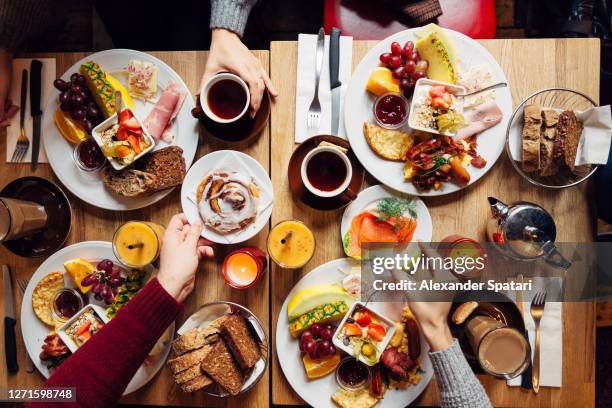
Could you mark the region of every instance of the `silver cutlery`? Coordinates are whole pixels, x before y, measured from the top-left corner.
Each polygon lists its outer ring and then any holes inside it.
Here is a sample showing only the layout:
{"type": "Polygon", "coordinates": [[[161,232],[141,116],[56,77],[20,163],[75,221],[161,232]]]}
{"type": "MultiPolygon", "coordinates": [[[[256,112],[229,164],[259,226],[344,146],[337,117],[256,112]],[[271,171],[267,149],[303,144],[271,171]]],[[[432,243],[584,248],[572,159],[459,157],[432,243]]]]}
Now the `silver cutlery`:
{"type": "MultiPolygon", "coordinates": [[[[533,386],[532,381],[532,368],[531,363],[521,375],[521,387],[527,389],[532,389],[533,386]]],[[[525,322],[524,298],[522,290],[516,290],[516,304],[521,316],[522,321],[525,322]]],[[[524,275],[519,273],[516,280],[521,286],[524,281],[524,275]]]]}
{"type": "MultiPolygon", "coordinates": [[[[18,279],[17,281],[18,287],[21,289],[22,299],[25,294],[29,281],[29,279],[18,279]]],[[[26,349],[25,355],[26,357],[26,370],[29,374],[34,372],[34,365],[26,349]]]]}
{"type": "Polygon", "coordinates": [[[42,110],[41,109],[41,97],[42,87],[41,83],[42,79],[42,65],[41,61],[35,59],[31,61],[30,70],[30,113],[32,117],[33,124],[31,166],[31,170],[35,171],[37,167],[40,147],[41,125],[42,110]]]}
{"type": "Polygon", "coordinates": [[[12,285],[11,272],[8,265],[3,265],[4,302],[4,311],[5,313],[4,322],[5,357],[7,369],[9,373],[16,373],[20,370],[17,361],[16,341],[15,328],[16,323],[15,316],[15,306],[12,285]]]}
{"type": "Polygon", "coordinates": [[[546,289],[542,289],[536,293],[531,302],[530,312],[535,324],[535,345],[533,361],[532,378],[533,389],[536,394],[538,393],[540,384],[540,351],[541,333],[540,322],[544,312],[546,297],[546,289]]]}
{"type": "Polygon", "coordinates": [[[22,73],[20,103],[20,132],[11,160],[13,162],[21,162],[29,148],[30,143],[25,133],[25,116],[27,96],[28,80],[28,71],[23,68],[22,73]]]}
{"type": "Polygon", "coordinates": [[[340,52],[339,47],[340,33],[340,29],[333,27],[330,35],[329,58],[330,86],[332,99],[331,134],[337,136],[338,134],[340,117],[339,117],[341,90],[342,83],[339,80],[339,62],[340,52]]]}
{"type": "Polygon", "coordinates": [[[307,127],[310,134],[319,129],[321,121],[321,107],[318,94],[319,82],[322,69],[324,53],[324,47],[325,33],[323,28],[321,28],[318,33],[316,53],[315,78],[314,96],[309,108],[307,115],[307,127]]]}
{"type": "Polygon", "coordinates": [[[459,95],[454,95],[457,97],[464,98],[495,89],[503,87],[507,87],[509,85],[505,82],[500,82],[475,91],[467,94],[459,95]]]}

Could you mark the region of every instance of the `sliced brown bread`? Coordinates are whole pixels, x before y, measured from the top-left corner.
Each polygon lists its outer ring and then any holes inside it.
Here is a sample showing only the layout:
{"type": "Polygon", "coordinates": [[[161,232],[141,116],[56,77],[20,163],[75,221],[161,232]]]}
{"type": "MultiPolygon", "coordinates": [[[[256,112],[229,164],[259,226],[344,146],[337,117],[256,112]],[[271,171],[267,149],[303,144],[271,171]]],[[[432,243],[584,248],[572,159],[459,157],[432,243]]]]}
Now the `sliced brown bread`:
{"type": "Polygon", "coordinates": [[[567,166],[570,170],[574,170],[578,145],[582,131],[583,124],[572,111],[564,111],[559,116],[557,127],[557,133],[554,142],[554,158],[556,163],[561,166],[563,165],[567,166]]]}
{"type": "Polygon", "coordinates": [[[201,348],[184,354],[169,360],[168,361],[168,365],[173,373],[175,374],[187,369],[197,364],[201,363],[204,358],[208,355],[212,348],[210,345],[206,345],[201,348]]]}
{"type": "Polygon", "coordinates": [[[156,183],[156,178],[153,174],[133,169],[125,169],[122,171],[117,172],[109,166],[104,169],[103,180],[106,186],[118,194],[127,197],[135,197],[145,193],[156,183]]]}
{"type": "Polygon", "coordinates": [[[134,164],[134,168],[151,174],[155,175],[155,181],[152,185],[148,186],[147,192],[151,193],[173,187],[181,184],[186,174],[186,165],[183,156],[183,150],[177,146],[171,146],[163,148],[143,157],[134,164]]]}
{"type": "Polygon", "coordinates": [[[537,171],[540,167],[540,137],[542,121],[540,106],[533,104],[531,105],[526,105],[524,109],[524,123],[522,133],[522,166],[524,171],[529,172],[537,171]]]}
{"type": "Polygon", "coordinates": [[[213,382],[208,376],[204,375],[199,376],[194,378],[188,381],[181,384],[181,388],[184,392],[189,393],[202,389],[213,383],[213,382]]]}
{"type": "Polygon", "coordinates": [[[245,318],[236,314],[232,314],[224,321],[220,328],[221,334],[242,370],[248,369],[254,366],[261,356],[257,343],[248,329],[245,318]]]}
{"type": "Polygon", "coordinates": [[[212,349],[204,359],[201,364],[202,370],[207,374],[230,394],[234,396],[238,394],[242,388],[245,380],[243,375],[230,351],[224,341],[217,341],[212,347],[212,349]]]}
{"type": "Polygon", "coordinates": [[[539,176],[550,176],[555,175],[558,171],[558,167],[554,159],[554,140],[556,136],[559,114],[553,110],[542,110],[543,125],[540,140],[540,165],[539,176]]]}
{"type": "Polygon", "coordinates": [[[204,373],[202,372],[200,364],[196,364],[191,367],[187,368],[187,369],[174,374],[174,379],[177,384],[182,384],[191,380],[197,377],[204,375],[204,373]]]}

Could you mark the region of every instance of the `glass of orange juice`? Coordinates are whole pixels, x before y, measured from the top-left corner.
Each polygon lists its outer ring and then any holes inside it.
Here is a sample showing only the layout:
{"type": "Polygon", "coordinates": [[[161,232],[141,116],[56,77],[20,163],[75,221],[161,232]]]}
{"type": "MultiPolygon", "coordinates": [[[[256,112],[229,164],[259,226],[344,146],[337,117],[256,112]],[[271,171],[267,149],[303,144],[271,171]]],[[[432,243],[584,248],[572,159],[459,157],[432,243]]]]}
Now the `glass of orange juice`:
{"type": "Polygon", "coordinates": [[[118,260],[123,264],[131,268],[142,268],[156,261],[159,256],[165,230],[165,227],[156,223],[140,221],[129,221],[119,227],[116,231],[113,238],[113,251],[118,260]]]}
{"type": "Polygon", "coordinates": [[[292,269],[302,268],[313,256],[315,249],[315,241],[314,234],[303,222],[295,220],[287,220],[277,223],[271,230],[267,239],[267,246],[268,252],[273,261],[283,268],[292,269]]]}

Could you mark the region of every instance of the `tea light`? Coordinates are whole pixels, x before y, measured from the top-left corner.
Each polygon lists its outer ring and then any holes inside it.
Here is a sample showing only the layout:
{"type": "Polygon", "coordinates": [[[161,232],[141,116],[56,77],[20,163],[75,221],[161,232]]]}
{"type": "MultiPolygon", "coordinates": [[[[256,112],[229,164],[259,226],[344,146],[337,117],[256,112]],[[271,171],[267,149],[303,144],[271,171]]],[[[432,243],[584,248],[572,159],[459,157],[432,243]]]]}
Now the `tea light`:
{"type": "Polygon", "coordinates": [[[267,265],[266,255],[259,249],[250,247],[246,247],[232,252],[225,258],[222,268],[222,273],[227,284],[235,288],[244,289],[251,287],[257,282],[267,265]]]}

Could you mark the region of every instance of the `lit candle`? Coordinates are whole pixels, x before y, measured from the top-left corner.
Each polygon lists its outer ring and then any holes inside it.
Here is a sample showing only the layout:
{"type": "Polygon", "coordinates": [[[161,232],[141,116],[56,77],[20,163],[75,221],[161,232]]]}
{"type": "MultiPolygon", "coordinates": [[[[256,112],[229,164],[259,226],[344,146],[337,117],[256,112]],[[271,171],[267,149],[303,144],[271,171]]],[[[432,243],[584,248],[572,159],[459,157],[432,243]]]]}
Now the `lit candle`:
{"type": "Polygon", "coordinates": [[[257,248],[247,247],[233,252],[228,255],[223,262],[222,271],[224,278],[229,285],[235,288],[244,289],[251,287],[258,281],[267,264],[267,260],[265,254],[257,248]]]}

